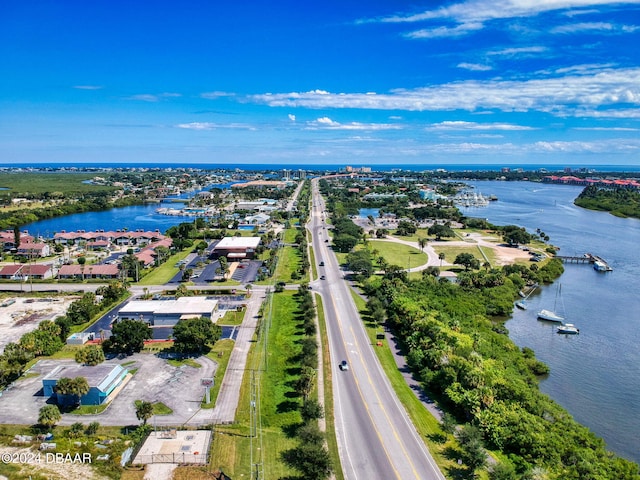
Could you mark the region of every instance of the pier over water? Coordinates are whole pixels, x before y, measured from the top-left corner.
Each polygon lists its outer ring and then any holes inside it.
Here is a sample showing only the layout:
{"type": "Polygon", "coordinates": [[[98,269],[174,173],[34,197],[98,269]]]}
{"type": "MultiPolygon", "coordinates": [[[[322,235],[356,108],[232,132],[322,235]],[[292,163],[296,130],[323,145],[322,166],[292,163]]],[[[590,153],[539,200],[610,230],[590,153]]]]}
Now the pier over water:
{"type": "Polygon", "coordinates": [[[611,271],[613,270],[605,260],[598,256],[590,253],[586,253],[582,256],[558,256],[554,257],[560,259],[564,263],[586,263],[593,264],[595,269],[599,271],[611,271]]]}

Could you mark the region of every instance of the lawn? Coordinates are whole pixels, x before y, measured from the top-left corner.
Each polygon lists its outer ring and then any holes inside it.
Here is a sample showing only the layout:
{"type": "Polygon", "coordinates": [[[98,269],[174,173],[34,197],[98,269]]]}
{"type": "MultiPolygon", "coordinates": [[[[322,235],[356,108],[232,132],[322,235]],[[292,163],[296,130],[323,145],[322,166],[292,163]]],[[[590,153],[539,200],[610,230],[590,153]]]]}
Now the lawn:
{"type": "MultiPolygon", "coordinates": [[[[495,254],[491,249],[485,248],[481,251],[479,246],[470,244],[469,246],[458,246],[436,245],[432,245],[437,254],[444,253],[445,257],[444,261],[451,263],[453,263],[458,254],[467,253],[471,254],[479,260],[481,265],[485,262],[482,252],[486,254],[490,263],[494,264],[495,260],[495,254]]],[[[447,269],[445,265],[444,269],[447,269]]]]}
{"type": "Polygon", "coordinates": [[[279,258],[274,277],[275,278],[286,283],[300,283],[309,281],[309,277],[308,272],[303,278],[297,279],[292,279],[292,274],[300,269],[301,262],[301,258],[297,247],[286,246],[279,249],[279,258]]]}
{"type": "Polygon", "coordinates": [[[322,355],[324,382],[324,407],[326,427],[326,438],[328,450],[332,460],[334,472],[334,478],[337,480],[343,480],[344,476],[341,467],[337,442],[335,431],[333,394],[332,390],[333,386],[332,381],[332,367],[331,363],[329,345],[326,328],[326,324],[322,300],[319,295],[315,295],[320,335],[321,335],[321,348],[319,351],[322,355]]]}
{"type": "Polygon", "coordinates": [[[232,478],[251,477],[253,470],[252,464],[262,460],[263,478],[286,478],[296,473],[280,461],[281,452],[296,445],[297,441],[287,435],[287,428],[302,421],[297,407],[300,403],[299,399],[293,396],[290,383],[297,378],[298,361],[295,356],[301,348],[296,342],[302,335],[296,315],[298,309],[295,292],[285,291],[273,295],[273,306],[271,314],[267,314],[262,320],[267,335],[260,335],[250,351],[236,415],[236,424],[217,427],[212,449],[213,467],[219,468],[232,478]],[[259,397],[258,414],[260,421],[259,436],[250,436],[251,402],[255,395],[259,397]],[[268,341],[266,350],[263,342],[268,341]],[[269,357],[264,358],[265,351],[269,357]]]}
{"type": "Polygon", "coordinates": [[[378,251],[374,259],[375,261],[379,256],[383,256],[389,265],[396,265],[405,268],[417,267],[428,262],[428,256],[420,250],[400,243],[375,240],[369,240],[370,248],[378,251]]]}
{"type": "Polygon", "coordinates": [[[218,325],[231,326],[237,326],[241,324],[244,318],[244,310],[239,311],[235,310],[227,310],[224,316],[219,320],[217,322],[218,325]]]}
{"type": "Polygon", "coordinates": [[[204,398],[201,407],[206,409],[215,407],[217,397],[219,393],[231,353],[235,344],[234,340],[228,339],[227,339],[217,341],[206,356],[217,363],[216,371],[214,377],[214,385],[210,389],[210,403],[204,403],[204,398]]]}
{"type": "Polygon", "coordinates": [[[179,268],[175,266],[177,262],[181,261],[191,253],[193,249],[188,249],[177,253],[168,258],[163,264],[155,268],[138,282],[139,285],[162,285],[169,282],[179,271],[179,268]]]}

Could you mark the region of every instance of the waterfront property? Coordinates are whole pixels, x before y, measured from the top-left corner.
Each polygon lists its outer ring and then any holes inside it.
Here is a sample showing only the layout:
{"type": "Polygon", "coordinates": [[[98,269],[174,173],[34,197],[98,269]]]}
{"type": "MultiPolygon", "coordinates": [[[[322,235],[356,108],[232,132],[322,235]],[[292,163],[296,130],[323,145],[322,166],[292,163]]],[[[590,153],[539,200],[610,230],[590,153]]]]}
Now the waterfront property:
{"type": "Polygon", "coordinates": [[[29,242],[25,243],[21,243],[17,248],[17,254],[30,258],[42,258],[46,257],[50,255],[50,246],[43,242],[29,242]]]}
{"type": "Polygon", "coordinates": [[[194,297],[181,297],[176,299],[162,300],[136,300],[128,302],[118,313],[118,320],[123,320],[125,319],[142,321],[147,323],[151,326],[174,326],[178,321],[183,319],[204,317],[213,320],[214,315],[218,310],[218,301],[204,296],[198,296],[194,297]]]}
{"type": "Polygon", "coordinates": [[[88,393],[79,398],[82,405],[99,405],[105,402],[109,396],[122,382],[127,375],[128,371],[118,364],[103,363],[95,366],[91,366],[74,364],[66,364],[55,367],[53,371],[44,377],[42,381],[44,397],[55,397],[58,404],[64,405],[73,403],[73,398],[69,395],[61,395],[55,391],[56,383],[62,378],[68,378],[73,379],[79,377],[85,378],[90,388],[88,393]]]}
{"type": "MultiPolygon", "coordinates": [[[[2,246],[3,250],[11,250],[17,247],[15,240],[15,235],[13,230],[6,230],[4,231],[0,231],[0,243],[2,246]]],[[[30,243],[34,241],[34,236],[33,238],[28,232],[24,231],[19,233],[19,240],[20,244],[26,243],[30,243]]]]}
{"type": "Polygon", "coordinates": [[[105,242],[119,246],[138,245],[136,246],[145,245],[165,239],[166,237],[157,230],[153,231],[145,231],[141,230],[131,231],[126,230],[108,231],[103,230],[90,232],[81,230],[74,232],[68,232],[62,231],[54,235],[54,241],[59,244],[70,245],[77,244],[81,242],[89,243],[100,242],[102,246],[105,242]]]}

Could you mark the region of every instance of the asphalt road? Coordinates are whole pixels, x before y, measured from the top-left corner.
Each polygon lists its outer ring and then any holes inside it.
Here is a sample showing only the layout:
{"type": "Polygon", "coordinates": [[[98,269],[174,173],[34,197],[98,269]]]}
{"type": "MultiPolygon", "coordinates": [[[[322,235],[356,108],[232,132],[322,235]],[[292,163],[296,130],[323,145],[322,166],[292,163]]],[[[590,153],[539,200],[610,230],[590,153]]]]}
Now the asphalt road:
{"type": "Polygon", "coordinates": [[[336,433],[344,476],[349,479],[389,478],[408,479],[445,479],[396,396],[376,357],[352,298],[337,261],[326,240],[328,235],[324,219],[324,204],[317,191],[317,181],[313,181],[313,205],[311,222],[312,240],[316,259],[324,261],[325,267],[318,267],[320,277],[324,274],[325,280],[315,280],[312,287],[323,296],[331,356],[334,393],[336,433]],[[344,359],[349,363],[349,371],[341,371],[337,365],[344,359]]]}

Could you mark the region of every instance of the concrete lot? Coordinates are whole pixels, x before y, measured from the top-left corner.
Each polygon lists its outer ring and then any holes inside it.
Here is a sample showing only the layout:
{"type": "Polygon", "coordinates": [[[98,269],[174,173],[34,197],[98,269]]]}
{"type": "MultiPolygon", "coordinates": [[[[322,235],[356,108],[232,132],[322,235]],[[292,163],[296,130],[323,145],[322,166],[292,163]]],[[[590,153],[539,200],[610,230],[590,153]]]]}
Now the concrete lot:
{"type": "Polygon", "coordinates": [[[11,342],[17,342],[22,335],[35,329],[42,320],[52,320],[65,314],[70,304],[79,297],[75,296],[71,297],[52,297],[48,298],[26,297],[10,297],[0,302],[5,304],[10,303],[9,300],[15,301],[7,306],[0,307],[0,352],[4,351],[5,346],[11,342]]]}
{"type": "MultiPolygon", "coordinates": [[[[152,417],[150,422],[159,425],[179,425],[188,422],[199,409],[205,391],[200,385],[200,378],[214,376],[216,363],[205,357],[195,359],[203,368],[187,366],[175,367],[168,364],[166,360],[150,354],[136,354],[130,357],[110,360],[110,363],[119,363],[129,370],[137,369],[136,373],[104,412],[96,415],[84,415],[80,416],[65,414],[60,423],[68,425],[78,421],[85,423],[97,421],[104,425],[135,425],[140,424],[135,414],[135,400],[143,400],[153,402],[162,402],[173,410],[172,414],[152,417]]],[[[9,387],[0,398],[0,423],[34,424],[37,420],[39,409],[46,404],[47,400],[42,394],[42,378],[58,365],[65,362],[76,363],[72,360],[41,360],[24,376],[9,387]]]]}

